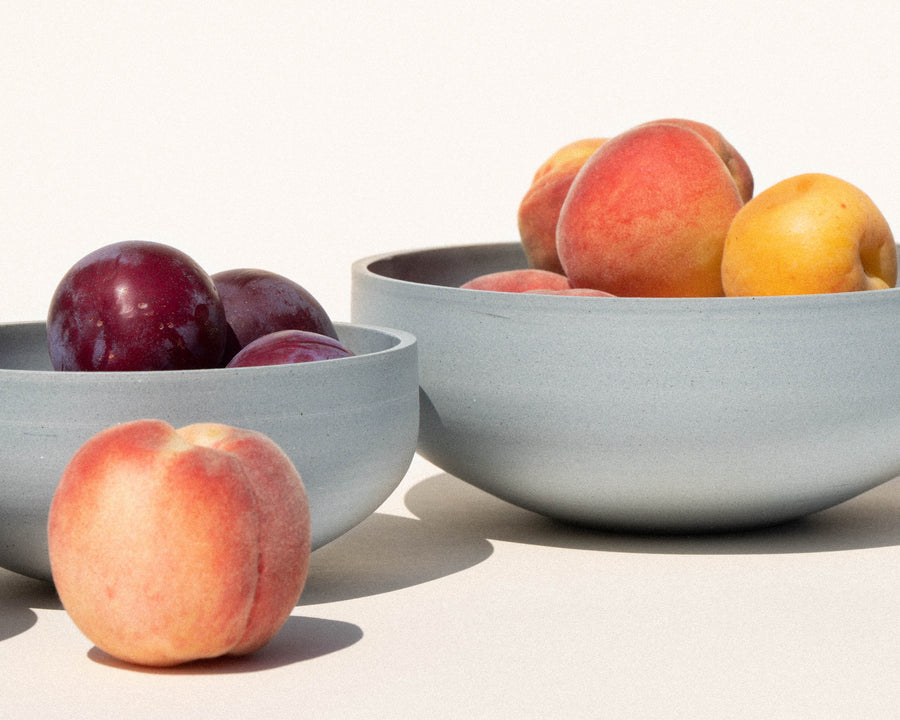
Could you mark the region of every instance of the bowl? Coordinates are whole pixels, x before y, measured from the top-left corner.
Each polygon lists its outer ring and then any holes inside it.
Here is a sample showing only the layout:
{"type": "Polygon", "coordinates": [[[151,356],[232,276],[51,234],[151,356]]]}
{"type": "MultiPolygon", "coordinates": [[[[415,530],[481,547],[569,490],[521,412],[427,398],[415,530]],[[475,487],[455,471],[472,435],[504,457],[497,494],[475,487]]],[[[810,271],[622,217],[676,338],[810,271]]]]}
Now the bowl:
{"type": "Polygon", "coordinates": [[[55,372],[50,367],[44,323],[0,324],[0,566],[38,579],[51,579],[45,528],[51,500],[62,471],[74,452],[92,435],[111,424],[142,418],[160,418],[178,427],[195,422],[210,421],[261,431],[277,442],[291,458],[303,478],[309,498],[314,550],[336,538],[369,516],[397,486],[411,463],[417,440],[418,408],[417,348],[415,339],[406,332],[346,323],[334,323],[340,339],[356,356],[302,364],[226,369],[144,372],[55,372]]]}
{"type": "Polygon", "coordinates": [[[366,258],[353,263],[351,319],[405,329],[417,336],[421,387],[419,453],[439,468],[513,504],[565,521],[623,531],[671,533],[723,531],[779,523],[830,507],[900,475],[900,289],[826,295],[731,298],[608,298],[534,295],[459,289],[460,283],[484,273],[527,266],[518,242],[421,249],[366,258]]]}

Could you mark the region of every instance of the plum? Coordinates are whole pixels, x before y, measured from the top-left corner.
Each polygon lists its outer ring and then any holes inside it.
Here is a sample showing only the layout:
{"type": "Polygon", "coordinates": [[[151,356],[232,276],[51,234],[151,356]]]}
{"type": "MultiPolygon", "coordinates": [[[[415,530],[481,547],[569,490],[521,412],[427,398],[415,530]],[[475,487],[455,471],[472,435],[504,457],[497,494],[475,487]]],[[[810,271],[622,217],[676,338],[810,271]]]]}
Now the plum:
{"type": "Polygon", "coordinates": [[[240,350],[225,367],[231,368],[299,363],[316,361],[353,356],[352,352],[336,339],[319,333],[299,330],[281,330],[259,337],[240,350]]]}
{"type": "Polygon", "coordinates": [[[224,360],[228,361],[239,350],[260,337],[280,330],[299,330],[313,332],[337,339],[337,334],[330,318],[322,306],[310,292],[289,278],[267,270],[243,268],[215,272],[212,277],[223,303],[229,330],[229,338],[224,360]]]}
{"type": "Polygon", "coordinates": [[[54,292],[47,317],[47,340],[52,366],[60,371],[122,371],[191,369],[217,367],[221,364],[225,346],[227,325],[223,306],[211,277],[187,254],[168,245],[146,241],[124,241],[102,247],[85,256],[68,270],[54,292]]]}

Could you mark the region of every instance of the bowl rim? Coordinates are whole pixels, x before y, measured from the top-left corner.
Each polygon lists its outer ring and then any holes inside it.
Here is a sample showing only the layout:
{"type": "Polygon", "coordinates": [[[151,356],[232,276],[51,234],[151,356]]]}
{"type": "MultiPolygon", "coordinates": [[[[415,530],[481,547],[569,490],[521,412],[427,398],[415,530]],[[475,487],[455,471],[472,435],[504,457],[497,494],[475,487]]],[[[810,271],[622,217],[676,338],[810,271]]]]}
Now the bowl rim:
{"type": "MultiPolygon", "coordinates": [[[[19,376],[37,379],[49,377],[58,378],[62,382],[82,381],[87,378],[100,382],[115,378],[127,381],[146,382],[150,379],[164,381],[174,381],[188,377],[194,378],[240,374],[312,373],[322,371],[322,362],[307,362],[286,364],[229,368],[206,368],[156,371],[60,371],[52,369],[32,369],[0,367],[0,378],[19,376]]],[[[394,342],[386,349],[327,360],[327,367],[335,368],[335,364],[352,365],[369,362],[386,355],[398,353],[416,346],[417,340],[413,334],[405,330],[371,324],[335,321],[334,325],[339,335],[343,329],[359,330],[388,337],[394,342]]],[[[46,327],[46,321],[0,322],[0,333],[9,328],[46,327]]]]}
{"type": "Polygon", "coordinates": [[[788,307],[801,310],[804,306],[820,308],[826,305],[856,305],[862,303],[893,301],[900,295],[900,285],[890,288],[850,292],[804,294],[800,295],[672,297],[650,297],[628,296],[594,297],[538,294],[474,289],[402,279],[377,272],[371,267],[377,263],[427,253],[481,251],[486,252],[511,251],[522,247],[519,241],[438,245],[385,252],[362,257],[352,263],[351,271],[355,281],[364,278],[387,283],[398,288],[427,290],[442,297],[463,301],[468,298],[491,298],[501,303],[532,304],[541,307],[564,309],[587,305],[594,307],[617,308],[684,310],[696,311],[747,308],[756,311],[769,307],[788,307]]]}

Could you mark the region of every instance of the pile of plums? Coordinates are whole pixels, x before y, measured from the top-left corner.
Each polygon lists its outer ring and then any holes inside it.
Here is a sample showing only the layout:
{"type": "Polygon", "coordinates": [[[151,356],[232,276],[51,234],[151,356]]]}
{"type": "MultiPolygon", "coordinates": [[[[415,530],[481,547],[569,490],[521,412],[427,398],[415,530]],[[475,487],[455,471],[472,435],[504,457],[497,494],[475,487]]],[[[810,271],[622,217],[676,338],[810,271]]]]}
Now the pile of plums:
{"type": "Polygon", "coordinates": [[[81,259],[66,273],[53,294],[47,318],[48,350],[55,371],[129,371],[174,370],[281,364],[345,357],[352,354],[339,340],[332,322],[323,307],[304,287],[277,273],[256,269],[233,269],[209,275],[186,253],[160,242],[126,241],[103,246],[81,259]]]}

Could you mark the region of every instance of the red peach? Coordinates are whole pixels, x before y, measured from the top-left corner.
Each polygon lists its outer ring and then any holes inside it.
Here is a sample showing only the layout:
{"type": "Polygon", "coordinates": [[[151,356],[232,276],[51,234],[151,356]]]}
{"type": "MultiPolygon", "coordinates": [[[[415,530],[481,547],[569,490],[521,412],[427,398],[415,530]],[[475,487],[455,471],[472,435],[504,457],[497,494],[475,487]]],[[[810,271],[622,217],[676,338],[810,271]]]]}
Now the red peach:
{"type": "Polygon", "coordinates": [[[585,288],[572,288],[568,289],[556,290],[540,289],[526,290],[524,294],[562,295],[569,296],[613,297],[614,295],[597,289],[585,288]]]}
{"type": "Polygon", "coordinates": [[[645,125],[656,124],[674,124],[693,130],[707,140],[725,164],[735,182],[744,204],[753,197],[754,187],[754,179],[748,164],[741,154],[729,143],[719,131],[707,124],[698,121],[680,118],[668,118],[645,123],[645,125]]]}
{"type": "Polygon", "coordinates": [[[546,270],[532,269],[515,269],[484,274],[472,279],[459,287],[466,289],[487,290],[494,291],[519,293],[534,289],[570,289],[571,285],[568,279],[562,274],[546,270]]]}
{"type": "Polygon", "coordinates": [[[520,238],[530,267],[561,273],[562,269],[556,250],[556,229],[560,209],[576,174],[591,154],[605,142],[605,138],[587,138],[570,143],[560,148],[538,168],[526,193],[519,205],[517,219],[520,238]]]}
{"type": "Polygon", "coordinates": [[[113,426],[94,435],[75,454],[64,471],[49,508],[48,539],[52,576],[64,608],[87,638],[110,655],[135,664],[169,666],[196,659],[245,654],[262,647],[277,633],[300,598],[308,570],[311,542],[308,502],[302,480],[290,460],[273,441],[261,433],[215,424],[196,424],[177,430],[163,421],[144,419],[113,426]]]}
{"type": "Polygon", "coordinates": [[[725,236],[731,221],[744,202],[729,170],[710,144],[695,131],[675,124],[658,123],[635,127],[608,141],[592,155],[575,178],[561,210],[557,232],[557,250],[572,287],[593,287],[620,296],[721,296],[723,292],[720,267],[725,236]]]}

